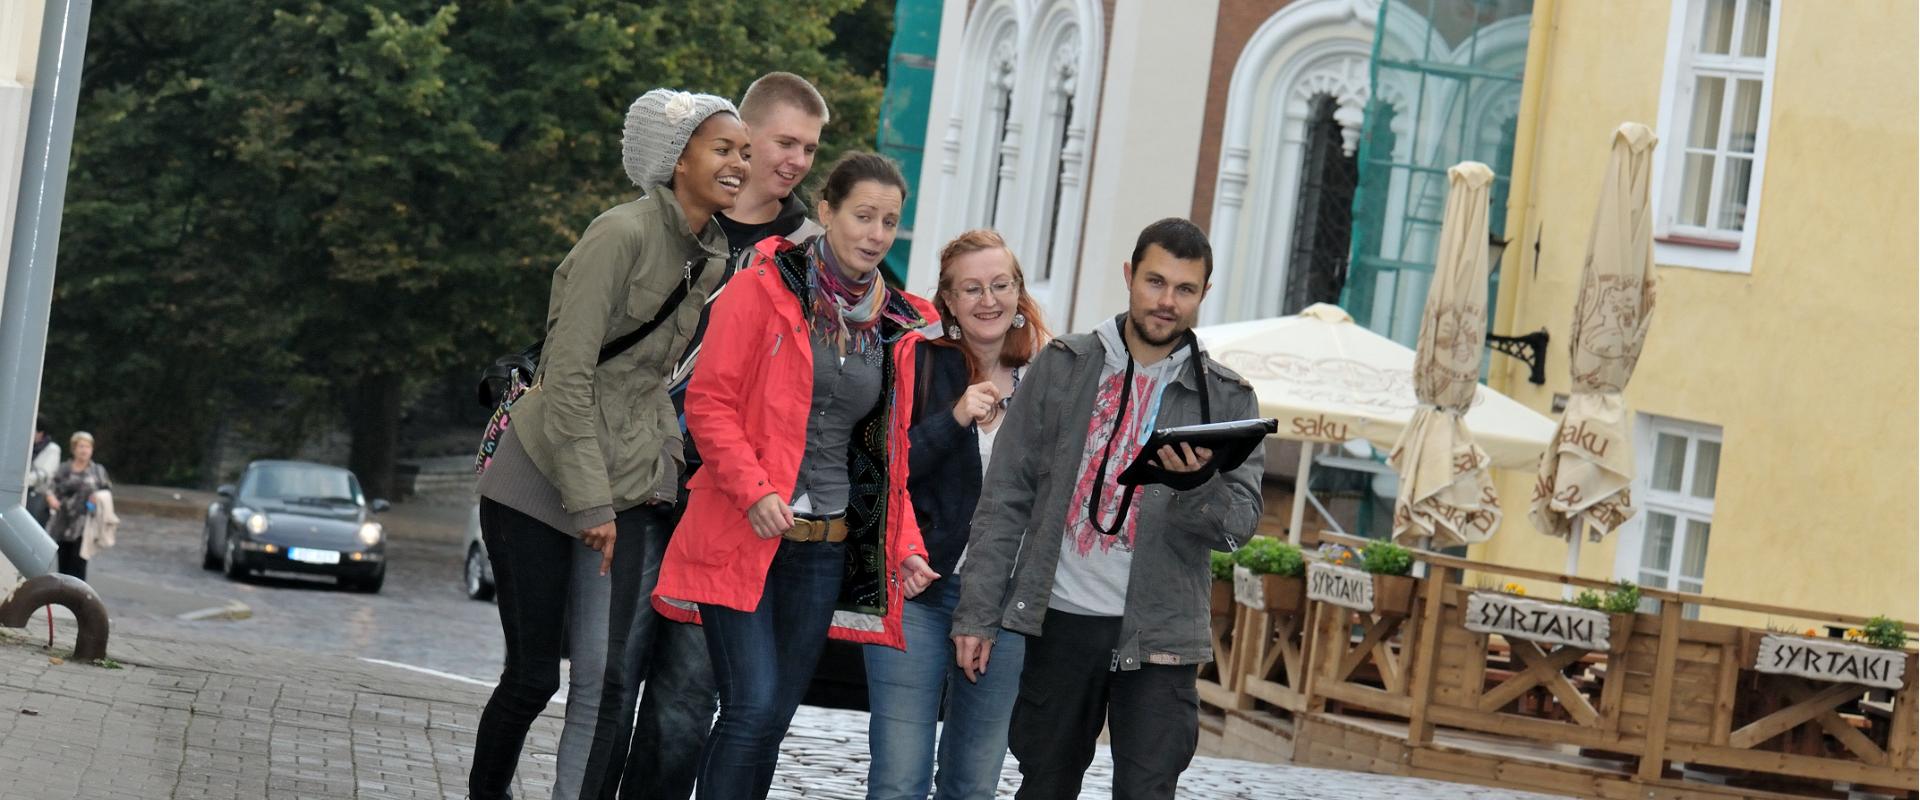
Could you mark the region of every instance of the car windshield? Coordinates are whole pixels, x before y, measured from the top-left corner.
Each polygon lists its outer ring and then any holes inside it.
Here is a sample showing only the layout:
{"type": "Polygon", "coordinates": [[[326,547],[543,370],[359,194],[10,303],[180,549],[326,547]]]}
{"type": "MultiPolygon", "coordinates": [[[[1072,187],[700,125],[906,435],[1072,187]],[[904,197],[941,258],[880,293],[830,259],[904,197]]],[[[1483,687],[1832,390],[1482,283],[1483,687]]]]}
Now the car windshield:
{"type": "Polygon", "coordinates": [[[317,466],[275,465],[255,468],[249,472],[241,487],[240,500],[247,501],[273,500],[281,502],[332,505],[363,504],[363,496],[357,481],[350,472],[336,468],[317,466]]]}

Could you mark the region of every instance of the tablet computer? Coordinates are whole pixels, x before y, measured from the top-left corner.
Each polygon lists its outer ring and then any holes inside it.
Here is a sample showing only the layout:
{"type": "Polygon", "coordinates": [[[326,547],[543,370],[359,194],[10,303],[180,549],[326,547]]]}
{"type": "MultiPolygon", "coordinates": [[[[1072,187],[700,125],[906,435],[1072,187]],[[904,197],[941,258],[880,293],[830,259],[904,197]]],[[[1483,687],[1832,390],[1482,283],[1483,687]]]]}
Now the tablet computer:
{"type": "Polygon", "coordinates": [[[1178,484],[1192,482],[1179,478],[1198,475],[1203,480],[1217,470],[1231,470],[1239,467],[1264,439],[1278,430],[1278,421],[1273,418],[1258,418],[1156,429],[1139,451],[1135,459],[1117,479],[1120,485],[1136,485],[1150,483],[1178,484]],[[1161,447],[1172,446],[1177,452],[1181,444],[1210,449],[1213,454],[1207,468],[1198,473],[1171,473],[1160,463],[1158,454],[1161,447]]]}

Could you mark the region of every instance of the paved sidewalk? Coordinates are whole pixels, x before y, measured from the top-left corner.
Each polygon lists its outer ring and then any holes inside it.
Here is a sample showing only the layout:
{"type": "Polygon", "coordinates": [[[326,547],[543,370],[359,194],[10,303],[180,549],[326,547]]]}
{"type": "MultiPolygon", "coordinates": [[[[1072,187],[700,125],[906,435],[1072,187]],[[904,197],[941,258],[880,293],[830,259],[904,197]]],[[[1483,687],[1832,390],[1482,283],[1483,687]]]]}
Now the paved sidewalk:
{"type": "MultiPolygon", "coordinates": [[[[57,662],[27,630],[0,629],[0,762],[20,767],[0,771],[0,798],[142,800],[154,798],[301,798],[463,798],[478,715],[489,689],[468,682],[345,657],[143,637],[138,632],[116,631],[108,649],[121,668],[57,662]]],[[[1396,796],[1440,800],[1538,797],[1533,795],[1417,780],[1203,758],[1183,778],[1182,797],[1353,800],[1396,796]]],[[[774,798],[860,798],[866,771],[865,713],[804,708],[785,743],[774,798]]],[[[555,704],[538,720],[529,737],[515,796],[543,799],[550,791],[561,706],[555,704]]],[[[1103,749],[1083,798],[1105,798],[1111,766],[1103,749]]],[[[1011,797],[1015,773],[1010,759],[1000,796],[1011,797]]],[[[63,626],[56,652],[71,645],[71,626],[63,626]]]]}

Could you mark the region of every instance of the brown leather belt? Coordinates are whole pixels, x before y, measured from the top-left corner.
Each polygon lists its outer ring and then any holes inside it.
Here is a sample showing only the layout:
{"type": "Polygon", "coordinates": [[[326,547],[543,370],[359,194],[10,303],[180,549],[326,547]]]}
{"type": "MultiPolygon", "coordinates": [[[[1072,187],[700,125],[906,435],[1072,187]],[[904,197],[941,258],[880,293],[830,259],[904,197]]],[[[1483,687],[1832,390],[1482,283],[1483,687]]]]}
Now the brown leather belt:
{"type": "Polygon", "coordinates": [[[782,534],[784,539],[799,542],[828,542],[835,543],[842,542],[847,538],[848,532],[846,518],[842,516],[830,520],[812,519],[796,517],[794,527],[782,534]]]}

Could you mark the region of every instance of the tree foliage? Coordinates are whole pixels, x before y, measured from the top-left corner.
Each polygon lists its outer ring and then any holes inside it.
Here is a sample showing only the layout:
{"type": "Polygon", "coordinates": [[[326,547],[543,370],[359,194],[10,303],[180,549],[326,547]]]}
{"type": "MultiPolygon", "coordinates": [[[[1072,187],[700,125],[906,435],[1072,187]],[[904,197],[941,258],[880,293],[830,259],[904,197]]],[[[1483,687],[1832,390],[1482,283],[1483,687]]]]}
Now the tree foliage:
{"type": "Polygon", "coordinates": [[[218,480],[207,473],[216,438],[227,425],[244,425],[285,449],[317,427],[345,423],[353,435],[353,464],[376,492],[385,492],[402,408],[447,370],[477,366],[537,335],[552,270],[592,216],[633,194],[618,162],[621,121],[632,98],[658,85],[737,96],[759,73],[784,68],[815,80],[833,108],[827,151],[871,141],[881,90],[876,76],[848,69],[838,52],[873,42],[835,42],[832,26],[862,0],[649,2],[614,0],[120,0],[97,6],[91,26],[62,240],[43,409],[61,427],[94,427],[119,474],[143,480],[218,480]]]}

